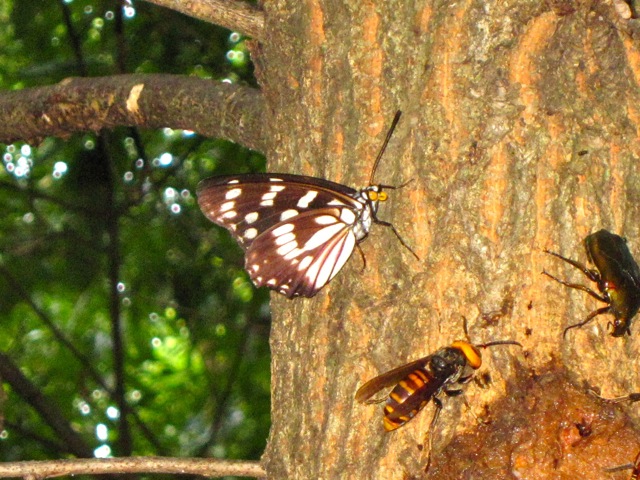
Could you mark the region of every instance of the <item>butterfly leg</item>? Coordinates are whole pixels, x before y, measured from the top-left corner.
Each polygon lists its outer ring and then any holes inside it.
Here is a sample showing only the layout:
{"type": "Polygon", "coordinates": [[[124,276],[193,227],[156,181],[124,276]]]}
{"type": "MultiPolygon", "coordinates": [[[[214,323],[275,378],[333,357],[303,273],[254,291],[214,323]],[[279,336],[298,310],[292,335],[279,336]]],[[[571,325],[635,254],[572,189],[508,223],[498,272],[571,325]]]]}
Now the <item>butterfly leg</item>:
{"type": "Polygon", "coordinates": [[[362,249],[359,244],[360,243],[356,243],[355,245],[362,259],[363,264],[361,272],[362,273],[365,271],[366,267],[366,258],[362,249]]]}
{"type": "Polygon", "coordinates": [[[397,238],[403,247],[405,247],[416,259],[416,260],[420,261],[420,259],[416,253],[414,252],[412,248],[407,245],[395,228],[391,223],[378,219],[374,217],[373,219],[375,223],[385,226],[390,228],[397,238]]]}

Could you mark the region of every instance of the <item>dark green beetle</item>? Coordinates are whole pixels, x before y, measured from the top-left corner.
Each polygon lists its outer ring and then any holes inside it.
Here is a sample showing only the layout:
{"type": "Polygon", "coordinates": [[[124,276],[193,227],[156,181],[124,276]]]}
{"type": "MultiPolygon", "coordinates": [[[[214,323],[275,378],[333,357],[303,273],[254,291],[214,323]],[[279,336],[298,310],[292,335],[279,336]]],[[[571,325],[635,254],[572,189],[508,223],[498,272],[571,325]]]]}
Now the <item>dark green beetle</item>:
{"type": "Polygon", "coordinates": [[[564,331],[564,336],[569,329],[585,325],[598,315],[609,313],[614,316],[611,335],[615,337],[619,337],[630,333],[630,322],[640,308],[640,269],[630,252],[625,239],[604,229],[596,232],[586,237],[584,243],[588,259],[596,268],[590,269],[576,261],[564,257],[557,253],[547,250],[545,252],[561,259],[582,271],[591,281],[596,282],[599,293],[583,285],[571,283],[561,280],[545,271],[541,273],[568,287],[577,289],[585,292],[608,305],[592,312],[581,322],[567,327],[564,331]]]}

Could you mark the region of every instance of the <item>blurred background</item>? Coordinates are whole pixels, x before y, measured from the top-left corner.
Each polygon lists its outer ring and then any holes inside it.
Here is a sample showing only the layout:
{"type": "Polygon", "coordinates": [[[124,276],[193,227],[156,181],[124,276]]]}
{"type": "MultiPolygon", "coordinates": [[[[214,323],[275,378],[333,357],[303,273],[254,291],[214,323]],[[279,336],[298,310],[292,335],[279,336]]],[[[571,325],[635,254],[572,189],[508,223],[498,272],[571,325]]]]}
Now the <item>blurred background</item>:
{"type": "MultiPolygon", "coordinates": [[[[0,461],[55,459],[79,456],[159,455],[259,459],[269,431],[269,338],[270,318],[267,290],[256,291],[243,269],[243,253],[226,232],[206,220],[197,206],[195,191],[199,180],[217,174],[263,171],[264,157],[225,141],[205,138],[185,130],[145,130],[123,128],[98,133],[80,133],[68,138],[43,138],[39,144],[1,144],[0,191],[0,311],[0,461]]],[[[51,85],[71,76],[99,76],[123,73],[171,73],[249,85],[255,84],[243,36],[143,2],[66,0],[47,2],[2,1],[0,7],[0,84],[4,91],[51,85]]]]}

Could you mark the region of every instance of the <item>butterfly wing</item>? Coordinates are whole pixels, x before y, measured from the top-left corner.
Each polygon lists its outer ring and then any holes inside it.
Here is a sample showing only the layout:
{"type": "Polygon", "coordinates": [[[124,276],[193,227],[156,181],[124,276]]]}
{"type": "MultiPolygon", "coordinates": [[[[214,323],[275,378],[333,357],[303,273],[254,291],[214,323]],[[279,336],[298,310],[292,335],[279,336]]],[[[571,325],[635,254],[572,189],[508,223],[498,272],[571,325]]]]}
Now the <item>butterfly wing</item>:
{"type": "Polygon", "coordinates": [[[198,187],[198,202],[203,213],[213,222],[229,230],[242,247],[247,249],[258,236],[270,228],[303,212],[331,205],[343,206],[353,209],[360,209],[362,205],[351,196],[356,194],[355,190],[340,184],[313,177],[281,174],[248,174],[212,177],[201,182],[198,187]]]}
{"type": "MultiPolygon", "coordinates": [[[[349,223],[345,223],[341,217],[345,217],[344,208],[332,207],[303,212],[289,221],[278,223],[254,240],[246,252],[246,268],[255,284],[259,286],[265,285],[289,297],[298,296],[312,297],[337,274],[351,255],[356,243],[356,238],[349,223]]],[[[352,211],[345,210],[353,217],[352,211]]]]}
{"type": "Polygon", "coordinates": [[[215,223],[228,229],[234,237],[245,250],[246,268],[257,287],[265,285],[290,297],[298,295],[312,297],[340,270],[351,254],[356,243],[353,226],[358,220],[365,205],[355,199],[357,191],[343,185],[314,177],[280,174],[252,174],[216,177],[205,180],[198,186],[198,202],[204,214],[215,223]]]}

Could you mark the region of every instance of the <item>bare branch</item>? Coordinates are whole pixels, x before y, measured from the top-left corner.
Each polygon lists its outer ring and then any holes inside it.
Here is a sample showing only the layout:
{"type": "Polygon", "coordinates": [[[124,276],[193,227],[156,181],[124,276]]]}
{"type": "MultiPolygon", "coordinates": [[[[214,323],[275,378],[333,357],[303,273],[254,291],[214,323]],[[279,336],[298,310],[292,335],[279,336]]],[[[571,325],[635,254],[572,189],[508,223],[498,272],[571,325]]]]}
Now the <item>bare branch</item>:
{"type": "Polygon", "coordinates": [[[264,12],[256,7],[246,2],[237,0],[233,1],[229,0],[203,0],[187,2],[183,0],[145,0],[151,3],[169,8],[195,18],[216,24],[251,37],[257,40],[262,40],[264,35],[264,12]]]}
{"type": "Polygon", "coordinates": [[[122,455],[131,455],[133,448],[133,442],[131,432],[129,416],[130,410],[126,397],[125,362],[125,347],[123,335],[123,320],[121,316],[120,299],[118,289],[118,283],[120,279],[120,268],[122,261],[120,250],[120,236],[119,219],[117,211],[116,184],[118,178],[113,160],[107,147],[108,141],[105,134],[101,134],[98,138],[99,150],[104,159],[103,161],[109,165],[109,174],[106,183],[109,197],[107,202],[108,208],[105,217],[105,222],[109,238],[106,253],[108,260],[109,296],[109,312],[111,327],[114,378],[115,382],[114,397],[120,411],[120,421],[118,425],[118,452],[122,455]]]}
{"type": "MultiPolygon", "coordinates": [[[[0,264],[0,274],[7,282],[15,293],[27,304],[46,326],[50,329],[54,336],[83,366],[84,371],[112,398],[116,398],[114,391],[110,388],[100,374],[92,367],[92,363],[88,357],[78,350],[75,346],[55,324],[43,309],[40,308],[20,283],[6,267],[0,264]]],[[[137,425],[142,431],[145,438],[161,453],[164,449],[149,428],[142,420],[136,410],[132,408],[126,409],[133,417],[137,425]]],[[[0,365],[0,380],[3,378],[2,373],[4,366],[0,365]]],[[[0,188],[6,184],[0,183],[0,188]]]]}
{"type": "Polygon", "coordinates": [[[20,370],[6,354],[0,352],[0,375],[4,381],[11,385],[12,390],[24,400],[27,404],[31,405],[64,442],[68,452],[81,457],[90,457],[94,454],[92,449],[77,432],[75,432],[63,414],[58,408],[55,402],[48,398],[32,383],[24,376],[20,370]]]}
{"type": "Polygon", "coordinates": [[[262,126],[264,101],[259,91],[249,87],[184,76],[161,75],[120,75],[96,78],[68,78],[58,85],[7,92],[0,95],[0,121],[3,126],[0,136],[0,141],[7,143],[18,140],[23,140],[35,143],[44,136],[66,136],[79,131],[94,130],[128,125],[150,128],[168,127],[194,130],[205,136],[225,138],[255,150],[264,151],[265,140],[262,126]]]}
{"type": "Polygon", "coordinates": [[[86,475],[133,473],[162,473],[199,475],[211,477],[237,476],[242,477],[265,477],[266,473],[258,462],[207,459],[158,457],[130,457],[126,458],[91,459],[15,462],[0,463],[0,478],[25,477],[45,478],[66,475],[86,475]]]}

